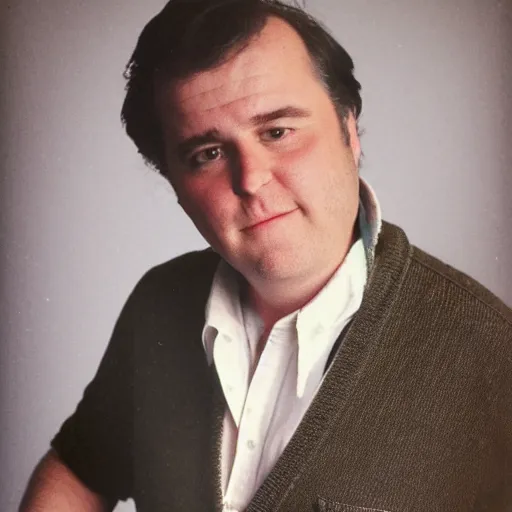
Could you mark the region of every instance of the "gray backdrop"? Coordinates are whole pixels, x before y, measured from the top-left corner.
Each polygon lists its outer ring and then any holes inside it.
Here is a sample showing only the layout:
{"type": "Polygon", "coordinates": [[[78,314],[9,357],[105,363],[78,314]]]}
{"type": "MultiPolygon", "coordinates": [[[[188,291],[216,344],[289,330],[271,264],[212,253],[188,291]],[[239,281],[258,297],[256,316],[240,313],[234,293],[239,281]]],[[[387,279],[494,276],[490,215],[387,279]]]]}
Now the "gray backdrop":
{"type": "MultiPolygon", "coordinates": [[[[2,74],[0,101],[1,180],[0,203],[1,284],[0,421],[0,511],[15,511],[30,472],[65,417],[73,410],[85,386],[94,373],[123,302],[142,273],[152,265],[205,244],[177,206],[173,194],[163,180],[146,169],[120,127],[119,116],[124,83],[121,74],[143,24],[164,5],[164,0],[15,0],[0,0],[0,67],[2,74]]],[[[362,120],[365,159],[363,174],[378,192],[385,218],[405,228],[413,242],[480,280],[505,301],[512,304],[512,175],[510,169],[512,162],[512,0],[309,0],[309,10],[323,19],[355,58],[357,74],[363,85],[364,113],[362,120]]],[[[129,504],[117,510],[134,510],[129,504]]]]}

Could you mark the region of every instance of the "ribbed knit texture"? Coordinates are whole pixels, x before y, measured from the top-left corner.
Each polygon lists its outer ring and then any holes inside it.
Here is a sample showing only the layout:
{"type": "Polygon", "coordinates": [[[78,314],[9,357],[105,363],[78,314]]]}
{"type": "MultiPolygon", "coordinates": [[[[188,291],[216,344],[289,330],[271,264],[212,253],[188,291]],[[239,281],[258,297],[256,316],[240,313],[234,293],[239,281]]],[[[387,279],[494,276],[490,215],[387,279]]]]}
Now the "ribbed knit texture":
{"type": "MultiPolygon", "coordinates": [[[[280,459],[248,507],[247,512],[367,511],[504,512],[512,511],[512,313],[502,302],[473,280],[410,245],[401,229],[384,223],[363,302],[342,341],[318,393],[280,459]]],[[[118,322],[116,330],[96,378],[87,389],[76,413],[66,422],[52,443],[63,459],[92,488],[112,497],[134,496],[139,512],[220,510],[220,435],[225,403],[213,368],[207,366],[201,344],[204,308],[218,257],[210,251],[183,256],[149,272],[134,291],[118,322]]]]}

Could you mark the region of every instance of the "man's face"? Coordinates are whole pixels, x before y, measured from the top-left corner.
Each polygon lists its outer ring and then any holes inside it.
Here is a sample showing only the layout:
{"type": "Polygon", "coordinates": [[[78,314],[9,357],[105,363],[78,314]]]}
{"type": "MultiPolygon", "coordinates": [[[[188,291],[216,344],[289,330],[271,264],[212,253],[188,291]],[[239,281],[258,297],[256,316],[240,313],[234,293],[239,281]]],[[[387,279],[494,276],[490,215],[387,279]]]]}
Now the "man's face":
{"type": "Polygon", "coordinates": [[[270,18],[260,35],[243,50],[218,67],[172,83],[163,83],[158,86],[158,105],[164,135],[168,173],[182,207],[204,237],[216,251],[251,282],[266,280],[284,283],[288,280],[313,280],[341,263],[350,245],[358,207],[358,163],[360,152],[355,121],[351,115],[347,122],[351,143],[346,146],[335,109],[324,87],[315,75],[306,47],[296,32],[282,20],[270,18]]]}

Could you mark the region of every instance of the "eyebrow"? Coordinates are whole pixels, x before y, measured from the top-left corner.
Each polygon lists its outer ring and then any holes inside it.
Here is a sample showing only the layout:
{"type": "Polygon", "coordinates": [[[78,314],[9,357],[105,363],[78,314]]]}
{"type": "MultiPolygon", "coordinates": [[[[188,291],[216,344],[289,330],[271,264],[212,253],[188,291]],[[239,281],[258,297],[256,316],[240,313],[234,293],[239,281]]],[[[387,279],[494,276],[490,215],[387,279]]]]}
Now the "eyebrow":
{"type": "Polygon", "coordinates": [[[192,136],[180,142],[176,146],[176,152],[179,158],[183,160],[197,147],[203,145],[210,144],[216,142],[222,142],[219,131],[215,129],[212,129],[200,134],[192,136]]]}
{"type": "MultiPolygon", "coordinates": [[[[287,106],[269,112],[256,115],[250,118],[250,125],[255,126],[260,126],[279,119],[288,118],[297,119],[311,117],[311,111],[306,109],[292,106],[287,106]]],[[[219,143],[223,141],[219,131],[215,129],[212,129],[200,134],[192,136],[180,142],[176,146],[176,152],[180,159],[183,159],[197,147],[203,145],[215,143],[219,143]]]]}
{"type": "Polygon", "coordinates": [[[305,118],[311,116],[311,111],[302,108],[290,106],[287,106],[282,108],[266,113],[256,115],[251,118],[250,123],[255,126],[256,126],[268,123],[278,119],[287,118],[305,118]]]}

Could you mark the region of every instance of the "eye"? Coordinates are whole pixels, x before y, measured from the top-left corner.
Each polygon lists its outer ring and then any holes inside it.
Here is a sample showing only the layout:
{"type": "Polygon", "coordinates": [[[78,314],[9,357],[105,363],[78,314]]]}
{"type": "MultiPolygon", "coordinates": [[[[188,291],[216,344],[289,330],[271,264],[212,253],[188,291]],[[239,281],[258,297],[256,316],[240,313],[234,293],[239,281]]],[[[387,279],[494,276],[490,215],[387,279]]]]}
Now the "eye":
{"type": "Polygon", "coordinates": [[[218,147],[210,147],[198,152],[191,157],[190,162],[193,167],[198,167],[208,163],[214,161],[218,160],[222,155],[222,150],[218,147]]]}
{"type": "Polygon", "coordinates": [[[286,128],[273,128],[264,132],[262,136],[263,139],[269,141],[276,141],[281,139],[285,137],[290,131],[290,129],[286,128]]]}

